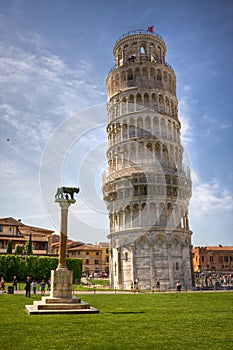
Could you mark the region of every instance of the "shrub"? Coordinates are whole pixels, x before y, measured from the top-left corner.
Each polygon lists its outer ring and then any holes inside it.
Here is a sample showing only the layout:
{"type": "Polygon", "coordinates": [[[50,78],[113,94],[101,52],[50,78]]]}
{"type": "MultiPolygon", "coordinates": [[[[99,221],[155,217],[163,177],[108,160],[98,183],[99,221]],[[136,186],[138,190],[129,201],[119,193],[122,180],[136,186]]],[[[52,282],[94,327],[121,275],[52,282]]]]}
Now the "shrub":
{"type": "MultiPolygon", "coordinates": [[[[0,255],[0,276],[4,277],[6,281],[12,281],[13,275],[17,276],[19,282],[25,280],[26,276],[30,276],[34,278],[39,281],[43,279],[48,280],[51,275],[51,270],[55,270],[58,265],[58,257],[34,256],[33,255],[27,256],[23,256],[15,255],[9,254],[11,255],[0,255]]],[[[75,259],[67,258],[67,268],[73,271],[73,280],[80,280],[82,273],[82,259],[75,259]]]]}

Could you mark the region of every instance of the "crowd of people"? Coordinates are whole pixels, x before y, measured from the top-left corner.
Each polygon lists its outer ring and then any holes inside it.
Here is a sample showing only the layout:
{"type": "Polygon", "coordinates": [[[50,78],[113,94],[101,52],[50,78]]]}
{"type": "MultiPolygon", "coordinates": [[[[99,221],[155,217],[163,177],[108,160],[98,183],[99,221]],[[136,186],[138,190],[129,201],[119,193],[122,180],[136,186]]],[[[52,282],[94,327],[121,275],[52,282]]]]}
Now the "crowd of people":
{"type": "Polygon", "coordinates": [[[233,284],[233,274],[231,273],[221,273],[211,272],[205,273],[203,272],[196,275],[196,285],[201,285],[206,287],[225,286],[232,286],[233,284]]]}
{"type": "MultiPolygon", "coordinates": [[[[51,283],[50,278],[46,283],[45,279],[43,279],[39,282],[37,282],[35,278],[31,278],[30,276],[27,276],[25,282],[25,286],[24,288],[26,297],[30,297],[31,295],[31,290],[35,296],[37,293],[37,291],[40,291],[42,296],[43,295],[44,295],[47,288],[47,291],[50,291],[50,287],[51,283]]],[[[1,276],[0,283],[0,288],[2,293],[6,293],[5,282],[4,278],[2,277],[1,276]]],[[[18,289],[18,281],[16,276],[14,276],[12,282],[12,286],[15,291],[19,290],[18,289]]]]}
{"type": "MultiPolygon", "coordinates": [[[[196,286],[198,286],[214,288],[218,286],[220,287],[229,286],[233,286],[233,273],[219,273],[209,272],[207,273],[202,273],[196,274],[196,286]]],[[[25,296],[30,298],[31,294],[31,290],[35,296],[39,290],[42,296],[44,295],[46,290],[50,292],[51,282],[49,278],[46,282],[44,278],[38,283],[35,278],[32,278],[28,275],[25,281],[25,296]]],[[[131,282],[131,290],[139,290],[139,278],[136,278],[135,281],[131,282]]],[[[2,293],[6,293],[5,282],[4,278],[2,276],[0,279],[0,289],[2,293]]],[[[95,273],[92,277],[92,275],[88,276],[88,278],[107,278],[108,276],[106,273],[100,274],[95,273]]],[[[14,276],[12,282],[12,287],[16,292],[18,288],[18,281],[16,276],[14,276]]],[[[158,279],[155,283],[156,292],[160,292],[160,280],[158,279]]],[[[180,281],[176,281],[176,291],[180,292],[182,288],[180,281]]]]}
{"type": "Polygon", "coordinates": [[[25,283],[25,287],[26,297],[30,297],[31,293],[31,288],[32,290],[34,295],[36,295],[38,288],[40,289],[42,297],[45,293],[46,289],[46,284],[47,286],[47,290],[50,291],[50,289],[51,283],[50,278],[47,282],[43,279],[38,283],[35,278],[31,278],[30,276],[27,276],[25,283]]]}

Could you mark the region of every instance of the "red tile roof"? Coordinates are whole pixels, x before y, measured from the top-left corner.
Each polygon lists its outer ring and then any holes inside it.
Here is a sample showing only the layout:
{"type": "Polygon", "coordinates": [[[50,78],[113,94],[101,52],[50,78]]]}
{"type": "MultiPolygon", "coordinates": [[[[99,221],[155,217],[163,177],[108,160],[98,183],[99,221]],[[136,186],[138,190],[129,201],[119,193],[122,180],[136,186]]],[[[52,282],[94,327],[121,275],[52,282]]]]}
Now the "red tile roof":
{"type": "Polygon", "coordinates": [[[36,232],[40,232],[44,234],[51,234],[55,231],[52,230],[36,227],[26,225],[21,222],[21,220],[17,220],[11,217],[7,217],[9,218],[0,218],[0,225],[5,226],[19,226],[20,233],[21,232],[30,234],[31,233],[35,234],[36,232]]]}
{"type": "Polygon", "coordinates": [[[7,217],[9,218],[0,218],[0,225],[4,225],[17,226],[24,226],[24,224],[19,220],[17,220],[11,217],[7,217]]]}
{"type": "Polygon", "coordinates": [[[233,251],[233,246],[206,246],[204,247],[194,247],[194,249],[201,249],[208,250],[212,251],[210,250],[223,251],[229,250],[233,251]]]}
{"type": "Polygon", "coordinates": [[[84,244],[82,245],[77,247],[71,248],[69,248],[69,251],[79,251],[77,250],[82,251],[97,251],[95,250],[101,251],[101,249],[99,245],[94,245],[84,244]]]}

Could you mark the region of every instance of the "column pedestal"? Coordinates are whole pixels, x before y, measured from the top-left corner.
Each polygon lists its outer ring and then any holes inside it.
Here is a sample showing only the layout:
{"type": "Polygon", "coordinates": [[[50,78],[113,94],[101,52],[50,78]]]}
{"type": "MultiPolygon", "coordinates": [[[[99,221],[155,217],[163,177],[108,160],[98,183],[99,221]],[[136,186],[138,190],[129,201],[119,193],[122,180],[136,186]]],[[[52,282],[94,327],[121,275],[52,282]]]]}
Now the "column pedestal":
{"type": "Polygon", "coordinates": [[[71,271],[66,268],[59,268],[56,270],[52,270],[51,273],[51,288],[50,297],[55,298],[59,298],[72,299],[73,276],[73,271],[71,271]]]}

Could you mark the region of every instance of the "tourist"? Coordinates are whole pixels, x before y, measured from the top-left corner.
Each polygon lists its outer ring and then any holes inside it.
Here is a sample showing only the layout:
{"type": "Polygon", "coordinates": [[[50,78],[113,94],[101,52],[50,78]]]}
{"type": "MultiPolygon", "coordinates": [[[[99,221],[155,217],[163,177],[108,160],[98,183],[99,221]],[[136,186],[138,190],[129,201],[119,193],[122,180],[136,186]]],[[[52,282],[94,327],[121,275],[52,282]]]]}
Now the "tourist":
{"type": "Polygon", "coordinates": [[[25,295],[26,297],[30,297],[31,285],[31,280],[29,276],[27,276],[25,283],[25,289],[26,293],[25,295]]]}
{"type": "Polygon", "coordinates": [[[135,281],[136,288],[138,291],[139,287],[139,278],[137,277],[135,281]]]}
{"type": "Polygon", "coordinates": [[[1,277],[1,281],[0,284],[2,293],[6,293],[5,288],[5,282],[3,277],[1,277]]]}
{"type": "Polygon", "coordinates": [[[34,278],[31,284],[33,290],[33,294],[36,295],[37,285],[37,283],[35,279],[34,278]]]}
{"type": "Polygon", "coordinates": [[[156,286],[157,292],[160,292],[160,282],[159,278],[156,282],[156,286]]]}
{"type": "Polygon", "coordinates": [[[13,278],[13,283],[12,283],[15,290],[17,291],[17,278],[15,275],[13,278]]]}
{"type": "Polygon", "coordinates": [[[180,292],[182,287],[180,281],[177,281],[176,288],[177,291],[180,292]]]}
{"type": "Polygon", "coordinates": [[[40,284],[41,288],[41,295],[44,295],[45,293],[45,286],[46,284],[44,279],[43,279],[40,284]]]}

